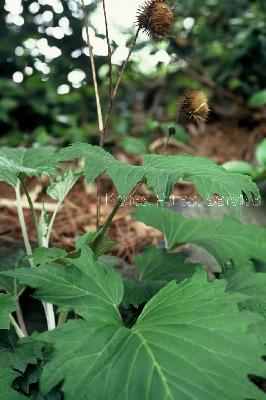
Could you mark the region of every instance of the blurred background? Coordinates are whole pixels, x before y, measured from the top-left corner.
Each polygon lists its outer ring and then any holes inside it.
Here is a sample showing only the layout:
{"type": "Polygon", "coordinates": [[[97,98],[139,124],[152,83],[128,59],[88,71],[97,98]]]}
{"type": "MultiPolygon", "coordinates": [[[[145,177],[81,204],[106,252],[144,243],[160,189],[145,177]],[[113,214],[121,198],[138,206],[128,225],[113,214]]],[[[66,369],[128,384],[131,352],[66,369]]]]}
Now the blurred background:
{"type": "MultiPolygon", "coordinates": [[[[203,88],[209,96],[212,111],[206,127],[178,126],[177,132],[170,145],[172,152],[180,152],[179,148],[209,156],[220,162],[236,159],[253,161],[254,148],[266,135],[265,117],[266,89],[266,4],[264,0],[180,0],[172,2],[176,10],[177,17],[174,37],[168,42],[153,43],[145,34],[141,34],[124,79],[112,117],[110,128],[106,137],[109,148],[117,147],[133,155],[154,150],[168,130],[169,125],[176,118],[178,97],[187,89],[203,88]]],[[[88,141],[94,144],[98,143],[97,121],[93,88],[83,25],[83,12],[79,0],[2,0],[0,31],[0,145],[63,144],[79,141],[88,141]]],[[[136,29],[136,13],[143,0],[106,0],[112,46],[115,79],[121,63],[127,53],[127,47],[136,29]]],[[[95,55],[103,107],[107,108],[108,88],[107,48],[104,38],[105,29],[102,11],[102,2],[86,0],[90,21],[90,33],[95,55]]]]}

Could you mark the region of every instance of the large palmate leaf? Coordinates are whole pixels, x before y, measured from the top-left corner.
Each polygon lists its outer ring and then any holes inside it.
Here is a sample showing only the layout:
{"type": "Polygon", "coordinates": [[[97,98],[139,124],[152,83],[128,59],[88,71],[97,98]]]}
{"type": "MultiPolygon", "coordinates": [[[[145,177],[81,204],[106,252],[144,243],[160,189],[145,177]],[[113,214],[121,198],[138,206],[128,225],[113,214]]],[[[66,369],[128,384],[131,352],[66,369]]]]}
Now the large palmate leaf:
{"type": "Polygon", "coordinates": [[[19,148],[15,149],[6,147],[0,147],[0,181],[4,181],[9,184],[15,188],[17,183],[17,175],[21,173],[31,177],[34,176],[39,176],[43,174],[55,174],[55,169],[58,164],[55,154],[55,148],[47,146],[42,148],[31,148],[33,149],[19,148]]]}
{"type": "Polygon", "coordinates": [[[41,266],[37,268],[25,269],[20,269],[16,271],[8,271],[4,273],[8,276],[15,276],[20,282],[37,289],[35,293],[36,297],[46,302],[55,304],[66,310],[73,310],[78,314],[87,319],[96,318],[108,322],[121,319],[117,309],[123,297],[123,287],[122,280],[113,268],[105,268],[102,264],[95,262],[91,250],[87,247],[82,247],[79,258],[68,258],[68,266],[53,265],[41,266]]]}
{"type": "Polygon", "coordinates": [[[183,243],[192,243],[202,247],[215,257],[222,267],[227,261],[233,261],[235,265],[245,264],[251,259],[266,260],[266,229],[250,224],[243,224],[233,218],[227,217],[219,221],[189,219],[177,213],[165,208],[164,209],[155,205],[150,205],[145,207],[139,207],[134,213],[135,218],[146,224],[162,231],[165,236],[167,248],[171,249],[183,243]]]}
{"type": "Polygon", "coordinates": [[[44,394],[49,392],[54,386],[63,381],[64,400],[92,400],[133,400],[138,399],[161,400],[223,400],[264,399],[265,395],[249,381],[248,374],[264,375],[266,371],[265,364],[261,358],[264,353],[264,347],[259,344],[255,336],[246,334],[248,326],[257,318],[254,314],[239,311],[237,303],[243,299],[243,295],[225,293],[226,282],[221,280],[211,283],[207,282],[206,275],[200,270],[189,279],[179,284],[171,282],[156,295],[147,304],[135,325],[130,329],[121,326],[118,322],[106,325],[99,321],[71,321],[59,329],[40,336],[40,340],[45,340],[52,343],[55,349],[53,358],[45,367],[41,382],[41,389],[44,394]]]}
{"type": "Polygon", "coordinates": [[[0,330],[3,329],[9,329],[10,322],[9,318],[9,314],[14,311],[15,311],[17,307],[15,299],[11,296],[12,295],[0,293],[0,330]]]}
{"type": "Polygon", "coordinates": [[[242,309],[248,310],[257,313],[263,317],[263,320],[256,321],[250,328],[253,332],[257,334],[262,343],[266,344],[266,274],[253,271],[250,268],[244,267],[241,268],[231,269],[227,272],[226,277],[228,281],[228,285],[226,290],[230,292],[237,292],[242,293],[248,296],[248,299],[240,303],[241,310],[242,309]]]}
{"type": "Polygon", "coordinates": [[[205,201],[211,201],[212,195],[217,194],[223,197],[227,205],[232,208],[240,209],[242,204],[242,194],[245,193],[247,198],[251,201],[254,196],[259,198],[259,193],[257,187],[250,177],[235,173],[229,173],[224,168],[205,158],[201,157],[193,157],[189,155],[169,156],[145,155],[143,166],[134,166],[130,164],[116,160],[116,159],[99,147],[83,143],[79,143],[61,150],[58,155],[58,160],[69,160],[81,157],[85,157],[85,174],[88,182],[93,181],[96,177],[105,172],[113,181],[117,189],[119,194],[123,199],[127,197],[134,187],[141,181],[146,180],[148,186],[154,190],[160,201],[166,201],[168,198],[176,182],[183,180],[191,182],[195,185],[198,191],[205,201]]]}

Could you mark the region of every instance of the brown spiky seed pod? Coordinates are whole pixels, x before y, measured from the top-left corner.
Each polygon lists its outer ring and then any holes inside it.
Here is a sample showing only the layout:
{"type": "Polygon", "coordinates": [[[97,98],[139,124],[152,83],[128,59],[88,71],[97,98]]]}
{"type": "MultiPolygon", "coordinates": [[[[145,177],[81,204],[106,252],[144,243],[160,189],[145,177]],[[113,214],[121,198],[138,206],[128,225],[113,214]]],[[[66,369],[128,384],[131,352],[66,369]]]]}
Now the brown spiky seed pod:
{"type": "Polygon", "coordinates": [[[172,9],[166,0],[148,0],[144,5],[139,8],[137,15],[137,23],[140,29],[146,32],[153,40],[158,41],[162,40],[167,39],[171,36],[171,32],[174,25],[175,20],[174,13],[172,9]]]}
{"type": "Polygon", "coordinates": [[[180,116],[192,121],[192,122],[196,123],[200,121],[206,121],[210,110],[209,109],[208,100],[206,94],[201,90],[190,90],[185,93],[180,99],[179,104],[179,110],[180,116]]]}

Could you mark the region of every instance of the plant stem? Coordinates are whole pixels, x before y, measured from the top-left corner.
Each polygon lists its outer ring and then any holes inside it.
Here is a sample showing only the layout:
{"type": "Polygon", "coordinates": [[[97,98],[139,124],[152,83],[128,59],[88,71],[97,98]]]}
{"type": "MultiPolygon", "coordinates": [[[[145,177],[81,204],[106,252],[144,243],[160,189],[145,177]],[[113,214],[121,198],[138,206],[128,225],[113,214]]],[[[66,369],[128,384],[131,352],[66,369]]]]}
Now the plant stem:
{"type": "MultiPolygon", "coordinates": [[[[113,91],[112,92],[109,97],[109,104],[108,109],[105,120],[103,129],[103,133],[100,137],[100,147],[103,147],[104,145],[105,136],[108,125],[113,107],[114,102],[116,98],[119,87],[125,72],[126,66],[130,58],[135,46],[140,29],[138,29],[129,50],[126,60],[123,62],[118,79],[113,91]]],[[[97,208],[96,223],[96,227],[99,228],[100,224],[100,204],[101,182],[101,176],[100,176],[97,181],[97,208]]]]}
{"type": "Polygon", "coordinates": [[[25,183],[23,178],[21,177],[19,177],[20,181],[22,185],[28,201],[30,208],[34,225],[35,227],[36,232],[37,240],[40,246],[40,240],[39,233],[38,222],[36,214],[31,197],[30,196],[28,189],[25,183]]]}
{"type": "Polygon", "coordinates": [[[138,28],[129,50],[127,57],[123,63],[121,68],[117,82],[112,93],[112,95],[110,99],[109,100],[109,106],[105,120],[104,124],[103,135],[103,144],[106,131],[108,125],[114,102],[116,98],[119,87],[125,72],[126,67],[129,60],[135,47],[136,43],[140,30],[140,28],[138,28]]]}
{"type": "MultiPolygon", "coordinates": [[[[86,10],[84,0],[81,0],[84,16],[84,25],[86,33],[87,44],[89,51],[89,58],[92,74],[95,94],[97,113],[98,119],[98,123],[100,139],[100,145],[102,148],[104,141],[104,128],[102,112],[101,104],[98,86],[96,70],[94,58],[93,49],[91,45],[89,31],[88,17],[86,17],[86,10]]],[[[99,177],[97,187],[97,204],[96,225],[98,229],[100,222],[100,193],[101,179],[99,177]]]]}
{"type": "MultiPolygon", "coordinates": [[[[23,238],[26,251],[26,253],[28,256],[32,254],[32,251],[28,235],[23,212],[22,202],[20,192],[20,184],[18,180],[18,183],[15,189],[16,198],[18,215],[20,225],[23,238]]],[[[32,267],[32,262],[30,259],[30,261],[32,267]]]]}
{"type": "Polygon", "coordinates": [[[17,308],[16,313],[16,314],[19,325],[24,335],[24,336],[28,336],[27,330],[23,315],[21,307],[19,301],[19,299],[17,299],[18,310],[17,308]]]}
{"type": "Polygon", "coordinates": [[[58,325],[57,324],[58,327],[62,325],[66,322],[68,315],[68,311],[63,311],[65,312],[62,312],[59,314],[58,325]]]}
{"type": "Polygon", "coordinates": [[[112,79],[112,50],[110,42],[109,34],[107,17],[105,0],[103,0],[103,7],[105,26],[106,36],[108,51],[108,55],[109,73],[109,96],[111,99],[112,95],[112,88],[113,84],[112,79]]]}
{"type": "Polygon", "coordinates": [[[95,241],[93,247],[93,251],[95,252],[97,248],[102,241],[105,235],[105,234],[110,226],[114,217],[119,209],[123,202],[123,201],[121,198],[116,204],[101,229],[98,236],[95,241]]]}
{"type": "Polygon", "coordinates": [[[99,93],[97,78],[95,63],[94,58],[93,49],[90,40],[89,29],[88,18],[86,13],[86,9],[85,5],[84,0],[81,0],[84,16],[84,25],[86,33],[87,43],[87,44],[89,51],[89,58],[92,74],[94,87],[96,103],[98,119],[98,123],[100,135],[100,138],[103,134],[103,122],[102,111],[99,93]]]}
{"type": "Polygon", "coordinates": [[[25,336],[25,335],[19,326],[16,321],[10,313],[9,319],[10,317],[10,322],[11,324],[14,328],[18,337],[20,338],[24,338],[25,336]]]}
{"type": "Polygon", "coordinates": [[[60,202],[58,202],[52,216],[50,221],[49,224],[46,236],[46,241],[45,239],[44,247],[49,247],[49,243],[50,237],[54,223],[56,216],[60,208],[62,203],[60,202]]]}

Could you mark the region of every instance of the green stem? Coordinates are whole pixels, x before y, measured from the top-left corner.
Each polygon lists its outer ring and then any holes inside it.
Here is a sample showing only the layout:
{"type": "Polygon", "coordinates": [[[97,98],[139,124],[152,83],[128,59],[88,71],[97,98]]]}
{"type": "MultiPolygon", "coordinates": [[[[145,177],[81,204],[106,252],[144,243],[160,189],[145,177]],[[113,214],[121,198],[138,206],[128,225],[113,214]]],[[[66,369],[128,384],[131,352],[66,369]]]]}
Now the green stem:
{"type": "Polygon", "coordinates": [[[9,319],[10,317],[10,322],[11,324],[14,328],[18,337],[20,338],[24,338],[25,336],[25,335],[19,326],[16,321],[10,313],[9,319]]]}
{"type": "Polygon", "coordinates": [[[54,223],[56,216],[59,210],[62,203],[63,202],[59,202],[56,206],[56,207],[51,218],[48,228],[46,236],[46,246],[44,247],[48,247],[51,233],[54,223]]]}
{"type": "Polygon", "coordinates": [[[58,327],[62,325],[66,322],[68,315],[68,311],[63,311],[65,312],[62,312],[59,314],[58,325],[57,324],[58,327]]]}
{"type": "MultiPolygon", "coordinates": [[[[23,212],[22,201],[20,193],[20,184],[19,181],[15,189],[17,206],[18,216],[22,234],[26,251],[26,252],[28,256],[32,254],[32,251],[28,235],[26,226],[23,212]]],[[[30,263],[32,263],[31,261],[30,259],[30,263]]]]}
{"type": "Polygon", "coordinates": [[[27,198],[30,208],[34,224],[35,227],[38,244],[40,245],[40,239],[39,235],[38,222],[36,214],[31,197],[30,196],[28,189],[22,177],[19,177],[20,180],[27,198]]]}
{"type": "Polygon", "coordinates": [[[96,250],[102,241],[107,231],[111,224],[113,219],[123,202],[123,201],[121,198],[116,204],[102,227],[99,232],[99,234],[94,243],[93,246],[92,250],[95,252],[96,252],[96,250]]]}

